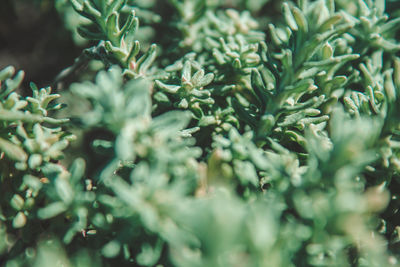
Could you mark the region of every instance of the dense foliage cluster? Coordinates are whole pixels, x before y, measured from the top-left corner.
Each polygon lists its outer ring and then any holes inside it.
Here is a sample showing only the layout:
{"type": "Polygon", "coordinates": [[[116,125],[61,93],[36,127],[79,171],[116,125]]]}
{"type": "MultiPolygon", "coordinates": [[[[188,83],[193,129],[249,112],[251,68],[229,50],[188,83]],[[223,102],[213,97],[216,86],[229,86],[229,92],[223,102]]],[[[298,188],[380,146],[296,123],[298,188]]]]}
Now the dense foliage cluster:
{"type": "Polygon", "coordinates": [[[400,4],[395,0],[302,0],[296,1],[240,0],[37,0],[37,5],[53,5],[82,52],[73,64],[54,78],[57,94],[50,87],[40,88],[31,82],[31,96],[23,96],[20,90],[24,73],[9,66],[0,71],[0,266],[210,266],[398,266],[400,262],[400,73],[400,4]]]}

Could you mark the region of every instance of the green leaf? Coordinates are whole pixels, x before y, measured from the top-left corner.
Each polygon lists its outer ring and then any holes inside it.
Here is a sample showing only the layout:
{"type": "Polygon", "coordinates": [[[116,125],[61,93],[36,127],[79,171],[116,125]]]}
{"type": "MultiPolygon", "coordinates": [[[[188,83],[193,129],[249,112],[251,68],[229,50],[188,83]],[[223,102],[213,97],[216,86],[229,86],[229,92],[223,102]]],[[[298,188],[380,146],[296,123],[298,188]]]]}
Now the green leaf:
{"type": "Polygon", "coordinates": [[[293,5],[291,12],[292,10],[292,14],[300,30],[301,30],[305,33],[309,32],[308,31],[308,23],[304,15],[301,10],[294,6],[293,5]]]}
{"type": "Polygon", "coordinates": [[[107,258],[115,258],[120,252],[121,248],[121,244],[117,241],[112,241],[106,244],[105,244],[101,250],[102,255],[107,258]]]}
{"type": "Polygon", "coordinates": [[[101,40],[105,39],[104,36],[104,34],[100,32],[97,32],[93,31],[92,27],[84,26],[80,26],[77,30],[80,36],[81,36],[84,38],[91,40],[101,40]]]}
{"type": "Polygon", "coordinates": [[[0,81],[3,81],[10,78],[14,75],[15,71],[15,68],[13,66],[9,66],[0,71],[0,81]]]}
{"type": "Polygon", "coordinates": [[[250,184],[256,187],[257,187],[259,183],[258,176],[256,172],[256,170],[253,164],[247,161],[244,161],[234,160],[233,163],[235,173],[237,174],[240,181],[242,185],[246,185],[250,184]]]}
{"type": "Polygon", "coordinates": [[[23,198],[18,194],[14,194],[10,202],[10,204],[14,209],[19,211],[20,210],[23,208],[25,202],[23,198]]]}
{"type": "Polygon", "coordinates": [[[318,32],[322,33],[327,31],[331,29],[343,19],[342,15],[340,14],[336,14],[323,22],[323,24],[321,24],[318,30],[318,32]]]}
{"type": "Polygon", "coordinates": [[[290,9],[289,5],[287,3],[283,3],[283,12],[286,22],[290,28],[294,31],[296,31],[298,30],[298,26],[294,17],[293,16],[292,11],[290,9]]]}
{"type": "Polygon", "coordinates": [[[1,86],[0,89],[6,89],[1,91],[0,92],[0,99],[6,96],[16,89],[20,86],[24,78],[25,74],[23,71],[19,71],[15,76],[13,79],[10,79],[12,75],[13,75],[15,71],[13,67],[10,66],[0,72],[0,86],[2,81],[6,80],[5,81],[6,86],[5,87],[1,86]]]}
{"type": "Polygon", "coordinates": [[[21,228],[25,226],[27,222],[27,220],[26,216],[23,212],[19,211],[21,212],[18,212],[16,216],[14,218],[12,222],[13,227],[16,228],[21,228]]]}
{"type": "Polygon", "coordinates": [[[163,246],[163,242],[159,239],[157,243],[154,248],[149,244],[146,243],[141,246],[141,253],[137,255],[136,259],[139,264],[143,266],[155,266],[159,259],[160,258],[163,246]]]}
{"type": "Polygon", "coordinates": [[[175,93],[182,87],[180,86],[172,85],[168,85],[158,80],[155,81],[155,82],[158,87],[166,92],[174,94],[175,93]]]}
{"type": "Polygon", "coordinates": [[[55,187],[59,197],[66,205],[68,205],[73,201],[74,197],[74,192],[69,182],[66,178],[62,177],[58,177],[55,182],[55,187]]]}
{"type": "Polygon", "coordinates": [[[167,136],[169,136],[184,128],[189,122],[191,118],[191,116],[190,112],[175,111],[171,111],[163,114],[154,118],[151,127],[154,132],[164,133],[167,136]]]}
{"type": "Polygon", "coordinates": [[[61,202],[55,202],[47,205],[46,207],[39,209],[37,214],[40,219],[49,219],[54,217],[62,213],[67,210],[67,208],[64,203],[60,201],[61,202]]]}
{"type": "Polygon", "coordinates": [[[83,177],[85,173],[85,170],[86,164],[83,158],[77,158],[72,164],[69,170],[71,174],[71,181],[74,183],[78,183],[83,177]]]}
{"type": "Polygon", "coordinates": [[[138,69],[138,73],[141,74],[145,74],[146,72],[154,61],[157,55],[157,51],[156,50],[157,46],[156,44],[152,44],[147,52],[137,61],[138,69]]]}
{"type": "Polygon", "coordinates": [[[0,151],[5,153],[7,157],[8,157],[13,160],[17,161],[24,162],[28,159],[28,156],[26,152],[19,146],[10,142],[10,141],[0,138],[0,151]]]}

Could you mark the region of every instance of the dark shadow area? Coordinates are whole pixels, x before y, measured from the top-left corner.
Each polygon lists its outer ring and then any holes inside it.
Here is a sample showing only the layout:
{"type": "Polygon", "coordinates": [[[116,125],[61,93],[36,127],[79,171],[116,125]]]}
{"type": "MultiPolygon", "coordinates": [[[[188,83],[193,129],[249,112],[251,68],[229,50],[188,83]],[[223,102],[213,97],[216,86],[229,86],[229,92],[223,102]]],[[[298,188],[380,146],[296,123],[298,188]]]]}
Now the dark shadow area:
{"type": "Polygon", "coordinates": [[[73,63],[75,58],[80,54],[82,49],[75,46],[70,33],[64,28],[63,23],[54,7],[52,3],[38,5],[34,1],[12,0],[1,0],[0,9],[0,69],[12,65],[18,70],[24,70],[26,74],[23,87],[26,89],[31,81],[36,83],[41,87],[49,85],[60,71],[69,66],[73,63]]]}

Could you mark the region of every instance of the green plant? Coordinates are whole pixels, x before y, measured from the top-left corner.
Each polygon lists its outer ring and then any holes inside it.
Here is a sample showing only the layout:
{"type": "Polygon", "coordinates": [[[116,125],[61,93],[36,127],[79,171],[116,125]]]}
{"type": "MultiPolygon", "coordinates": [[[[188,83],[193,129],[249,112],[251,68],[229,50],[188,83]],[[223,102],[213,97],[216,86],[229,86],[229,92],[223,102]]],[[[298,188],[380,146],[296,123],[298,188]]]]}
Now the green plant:
{"type": "MultiPolygon", "coordinates": [[[[7,66],[0,72],[0,265],[8,266],[384,266],[397,266],[399,262],[400,106],[399,13],[390,9],[396,1],[370,0],[231,1],[173,0],[168,1],[104,0],[58,0],[54,6],[78,45],[86,44],[76,62],[55,78],[56,94],[48,87],[40,88],[31,82],[31,96],[24,96],[23,72],[7,66]],[[273,10],[278,16],[264,15],[273,10]]],[[[36,4],[51,6],[52,1],[38,0],[36,4]]]]}

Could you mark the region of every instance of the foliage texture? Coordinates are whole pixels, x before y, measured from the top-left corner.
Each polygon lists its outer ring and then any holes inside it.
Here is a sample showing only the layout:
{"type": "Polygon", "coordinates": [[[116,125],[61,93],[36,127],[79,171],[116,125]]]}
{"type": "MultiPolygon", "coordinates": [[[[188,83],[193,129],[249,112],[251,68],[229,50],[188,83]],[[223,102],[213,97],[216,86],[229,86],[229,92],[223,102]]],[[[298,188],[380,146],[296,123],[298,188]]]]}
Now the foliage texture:
{"type": "Polygon", "coordinates": [[[209,266],[398,266],[400,249],[400,14],[397,0],[318,0],[312,1],[222,0],[37,0],[38,5],[53,5],[82,52],[72,65],[55,77],[56,94],[50,87],[40,88],[31,82],[31,96],[23,96],[21,91],[24,73],[9,66],[0,71],[0,266],[209,266]]]}

